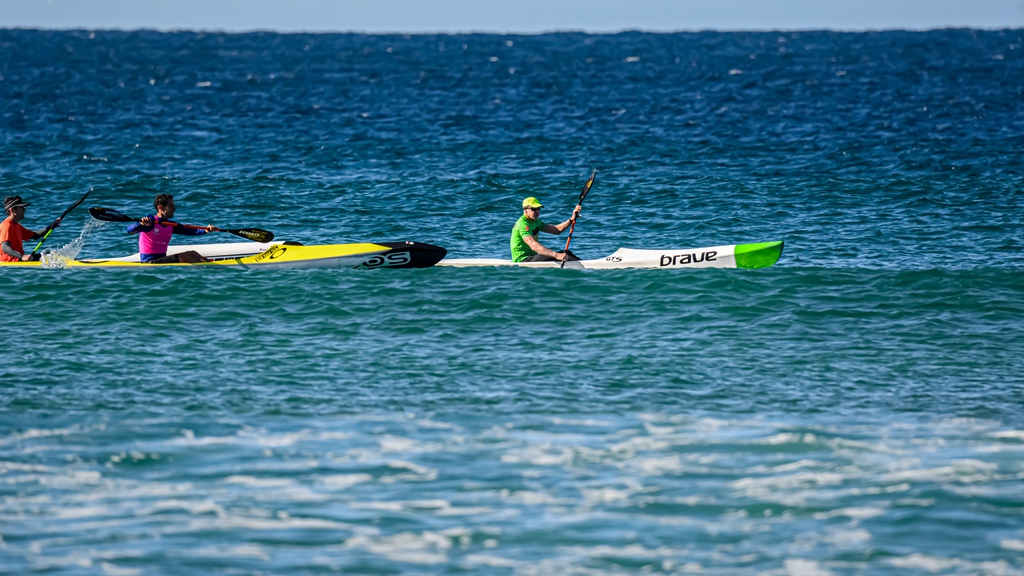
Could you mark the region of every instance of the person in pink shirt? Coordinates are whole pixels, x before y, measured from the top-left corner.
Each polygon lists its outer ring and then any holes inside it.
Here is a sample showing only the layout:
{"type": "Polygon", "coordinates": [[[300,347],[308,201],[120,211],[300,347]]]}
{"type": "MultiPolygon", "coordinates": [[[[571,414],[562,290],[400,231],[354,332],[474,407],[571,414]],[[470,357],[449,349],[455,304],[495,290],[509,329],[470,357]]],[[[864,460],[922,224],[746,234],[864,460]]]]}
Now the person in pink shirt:
{"type": "Polygon", "coordinates": [[[175,206],[172,195],[166,194],[160,194],[155,197],[154,204],[156,214],[146,216],[139,222],[134,222],[127,227],[127,232],[140,234],[139,245],[140,261],[146,263],[188,263],[205,262],[210,260],[194,251],[189,251],[171,255],[166,254],[172,234],[189,235],[201,235],[210,232],[216,232],[220,229],[208,224],[205,229],[194,229],[176,225],[169,220],[174,216],[175,206]]]}

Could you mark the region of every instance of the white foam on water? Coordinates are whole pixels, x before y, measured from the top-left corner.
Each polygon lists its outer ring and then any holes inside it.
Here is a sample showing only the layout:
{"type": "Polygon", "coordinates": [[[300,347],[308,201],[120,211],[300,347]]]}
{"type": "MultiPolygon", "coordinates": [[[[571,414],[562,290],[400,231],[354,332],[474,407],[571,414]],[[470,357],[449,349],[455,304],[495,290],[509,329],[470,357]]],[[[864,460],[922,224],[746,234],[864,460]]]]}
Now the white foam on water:
{"type": "Polygon", "coordinates": [[[379,439],[379,447],[382,452],[396,452],[403,453],[420,452],[432,449],[417,441],[404,437],[399,437],[387,435],[379,439]]]}
{"type": "Polygon", "coordinates": [[[376,510],[394,512],[429,512],[437,516],[472,516],[491,513],[492,509],[488,507],[476,506],[453,506],[449,501],[440,499],[432,500],[386,501],[360,502],[351,502],[350,508],[358,510],[376,510]]]}
{"type": "Polygon", "coordinates": [[[401,502],[379,501],[373,502],[353,502],[349,504],[349,507],[356,510],[375,510],[395,512],[400,512],[405,510],[405,505],[401,502]]]}
{"type": "Polygon", "coordinates": [[[67,244],[57,248],[52,248],[42,249],[40,262],[43,268],[54,269],[64,269],[69,268],[72,262],[76,259],[83,248],[89,236],[94,232],[106,226],[109,222],[89,218],[85,222],[81,231],[78,237],[67,244]]]}
{"type": "Polygon", "coordinates": [[[538,466],[566,466],[572,463],[576,453],[571,448],[547,446],[530,446],[523,448],[509,450],[501,455],[500,461],[507,464],[528,464],[538,466]]]}
{"type": "Polygon", "coordinates": [[[276,448],[290,447],[306,441],[318,441],[322,440],[331,441],[350,439],[352,434],[344,433],[318,433],[308,430],[274,434],[261,430],[246,428],[233,434],[222,436],[206,436],[197,438],[192,430],[183,430],[181,436],[168,441],[171,445],[202,446],[223,444],[255,447],[276,448]]]}
{"type": "Polygon", "coordinates": [[[610,444],[608,450],[620,457],[629,458],[635,456],[638,452],[650,451],[654,452],[667,450],[675,446],[685,446],[693,443],[683,440],[675,441],[663,438],[655,438],[647,436],[645,437],[636,437],[621,442],[610,444]]]}
{"type": "Polygon", "coordinates": [[[78,426],[72,426],[67,428],[45,429],[31,428],[19,433],[13,433],[0,439],[0,445],[5,445],[17,443],[32,439],[71,435],[83,432],[82,428],[78,426]]]}
{"type": "Polygon", "coordinates": [[[108,515],[113,511],[110,506],[85,506],[77,507],[61,506],[50,511],[50,516],[56,519],[60,519],[65,520],[70,519],[89,518],[108,515]]]}
{"type": "Polygon", "coordinates": [[[1012,566],[1004,560],[975,562],[956,558],[945,558],[924,554],[912,554],[907,556],[888,559],[886,563],[899,568],[925,570],[934,573],[947,573],[952,572],[964,574],[974,574],[992,576],[1024,576],[1024,570],[1012,566]]]}
{"type": "MultiPolygon", "coordinates": [[[[964,459],[962,460],[951,460],[949,465],[937,467],[917,467],[909,469],[891,471],[881,475],[882,481],[887,483],[904,482],[945,482],[954,481],[961,483],[990,482],[998,469],[998,463],[964,459]]],[[[899,463],[905,465],[907,461],[899,463]]]]}
{"type": "Polygon", "coordinates": [[[259,478],[251,476],[241,475],[232,475],[222,481],[228,484],[237,484],[254,487],[267,488],[290,487],[296,485],[296,481],[289,478],[259,478]]]}
{"type": "Polygon", "coordinates": [[[866,519],[884,515],[889,512],[885,509],[876,507],[850,507],[830,511],[817,513],[813,515],[814,518],[823,520],[838,517],[846,517],[857,520],[866,519]]]}
{"type": "Polygon", "coordinates": [[[655,457],[635,457],[623,463],[620,467],[649,476],[660,476],[668,474],[681,474],[687,469],[681,457],[677,454],[672,454],[667,456],[655,457]]]}
{"type": "Polygon", "coordinates": [[[685,554],[689,551],[684,547],[664,545],[656,548],[650,548],[640,544],[628,544],[619,546],[606,544],[585,547],[579,546],[571,546],[559,547],[559,550],[573,556],[581,558],[608,557],[620,557],[654,559],[672,556],[680,556],[685,554]]]}
{"type": "Polygon", "coordinates": [[[238,557],[241,558],[253,558],[265,561],[270,561],[271,557],[270,553],[263,547],[255,544],[243,544],[245,545],[222,546],[205,547],[190,551],[187,555],[195,557],[208,558],[238,557]]]}
{"type": "Polygon", "coordinates": [[[872,535],[868,530],[861,528],[847,529],[835,528],[831,530],[821,540],[833,546],[844,548],[861,548],[867,545],[872,539],[872,535]]]}
{"type": "Polygon", "coordinates": [[[0,460],[0,474],[5,474],[8,472],[31,472],[54,473],[58,472],[58,468],[50,466],[37,464],[28,464],[4,461],[0,460]]]}
{"type": "Polygon", "coordinates": [[[989,437],[999,439],[1012,439],[1024,441],[1024,430],[1009,430],[1005,431],[1002,431],[989,434],[989,437]]]}
{"type": "Polygon", "coordinates": [[[227,515],[225,509],[219,504],[211,500],[192,501],[177,499],[165,499],[157,502],[147,507],[140,509],[136,514],[140,516],[145,516],[164,513],[179,510],[195,516],[211,514],[222,517],[227,515]]]}
{"type": "Polygon", "coordinates": [[[763,438],[753,440],[749,442],[754,445],[771,445],[794,444],[804,444],[817,442],[817,437],[812,434],[783,432],[763,438]]]}
{"type": "Polygon", "coordinates": [[[374,479],[372,475],[364,473],[357,473],[355,474],[348,474],[326,475],[315,477],[315,482],[319,485],[334,490],[343,490],[359,484],[372,482],[374,479]]]}
{"type": "Polygon", "coordinates": [[[931,507],[936,505],[936,499],[932,498],[903,498],[901,499],[897,499],[894,503],[899,506],[906,507],[914,506],[917,507],[931,507]]]}
{"type": "Polygon", "coordinates": [[[834,472],[800,472],[781,476],[763,477],[752,477],[744,478],[730,482],[730,486],[749,496],[769,496],[781,490],[798,489],[807,489],[824,486],[840,486],[847,476],[834,472]]]}
{"type": "Polygon", "coordinates": [[[644,422],[643,426],[646,432],[652,436],[676,434],[679,429],[675,426],[658,426],[649,422],[644,422]]]}
{"type": "Polygon", "coordinates": [[[450,537],[436,532],[426,531],[418,534],[407,532],[386,536],[375,536],[357,535],[345,540],[344,547],[350,549],[359,549],[391,560],[410,563],[434,565],[448,562],[448,551],[452,549],[454,545],[450,537]]]}
{"type": "Polygon", "coordinates": [[[583,497],[582,507],[587,508],[600,504],[619,503],[628,502],[636,492],[635,490],[624,490],[612,488],[607,488],[589,489],[585,488],[581,490],[583,497]]]}
{"type": "Polygon", "coordinates": [[[107,576],[139,576],[143,573],[141,569],[121,567],[115,565],[107,562],[102,562],[100,565],[103,574],[107,576]]]}
{"type": "Polygon", "coordinates": [[[587,547],[577,546],[566,546],[557,548],[556,558],[547,558],[521,565],[516,574],[522,576],[528,575],[545,576],[556,574],[560,576],[606,576],[655,572],[659,569],[667,573],[700,573],[704,570],[699,563],[689,562],[681,565],[678,561],[691,555],[689,550],[681,547],[663,546],[656,548],[648,548],[639,544],[629,544],[624,546],[600,545],[587,547]],[[604,560],[611,558],[628,558],[634,561],[641,560],[653,565],[640,570],[617,567],[600,568],[586,565],[588,560],[604,560]]]}
{"type": "Polygon", "coordinates": [[[805,559],[786,559],[785,564],[786,573],[790,576],[833,576],[833,572],[823,567],[816,561],[805,559]]]}
{"type": "Polygon", "coordinates": [[[791,472],[798,470],[811,469],[819,469],[826,465],[822,462],[814,460],[804,459],[779,465],[759,466],[752,467],[751,471],[759,473],[768,472],[776,473],[791,472]]]}
{"type": "Polygon", "coordinates": [[[1024,552],[1024,540],[1006,539],[1001,539],[1000,542],[1000,547],[1008,550],[1020,552],[1024,552]]]}
{"type": "Polygon", "coordinates": [[[551,423],[557,425],[584,426],[588,426],[606,428],[613,428],[619,425],[617,423],[607,420],[599,420],[591,418],[584,418],[578,419],[562,417],[552,417],[550,420],[551,423]]]}
{"type": "Polygon", "coordinates": [[[434,420],[430,419],[421,418],[413,420],[418,427],[425,429],[446,430],[462,430],[461,426],[451,423],[434,420]]]}
{"type": "Polygon", "coordinates": [[[396,460],[387,462],[387,467],[398,469],[403,469],[418,475],[425,476],[435,476],[438,471],[406,461],[396,460]]]}
{"type": "Polygon", "coordinates": [[[270,530],[279,531],[292,529],[297,530],[322,530],[337,531],[346,530],[354,532],[375,532],[375,529],[331,520],[316,518],[298,518],[289,516],[274,518],[245,517],[236,515],[221,517],[194,518],[190,521],[185,532],[219,530],[217,531],[234,530],[270,530]]]}
{"type": "Polygon", "coordinates": [[[505,501],[512,503],[517,503],[528,506],[543,505],[550,505],[559,502],[556,498],[548,494],[540,492],[527,490],[511,491],[507,489],[503,489],[499,491],[499,496],[505,501]]]}
{"type": "Polygon", "coordinates": [[[479,506],[475,507],[469,506],[451,506],[437,511],[436,516],[468,516],[472,517],[490,513],[494,510],[492,508],[479,506]]]}
{"type": "Polygon", "coordinates": [[[182,431],[182,436],[168,441],[169,445],[196,446],[204,446],[220,444],[238,444],[236,436],[208,436],[196,438],[193,431],[187,429],[182,431]]]}
{"type": "Polygon", "coordinates": [[[460,559],[460,564],[470,567],[474,567],[481,566],[499,568],[517,568],[528,564],[523,561],[514,560],[498,556],[487,554],[475,553],[477,554],[470,554],[460,559]]]}
{"type": "Polygon", "coordinates": [[[493,509],[486,507],[468,507],[453,506],[445,500],[431,500],[429,501],[385,501],[363,502],[352,502],[348,506],[355,510],[373,510],[393,512],[429,512],[436,516],[473,516],[491,513],[493,509]]]}
{"type": "Polygon", "coordinates": [[[99,563],[129,559],[133,560],[144,557],[144,552],[129,549],[112,551],[103,551],[90,549],[88,550],[77,551],[61,556],[42,556],[33,559],[34,570],[43,571],[59,568],[90,568],[99,563]]]}

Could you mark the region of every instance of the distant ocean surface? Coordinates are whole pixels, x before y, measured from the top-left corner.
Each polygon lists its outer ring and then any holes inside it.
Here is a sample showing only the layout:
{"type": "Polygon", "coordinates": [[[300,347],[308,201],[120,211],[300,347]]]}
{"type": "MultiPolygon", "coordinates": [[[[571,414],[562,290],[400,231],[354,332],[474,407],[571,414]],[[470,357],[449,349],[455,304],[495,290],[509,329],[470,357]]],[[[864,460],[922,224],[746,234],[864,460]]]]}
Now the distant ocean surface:
{"type": "MultiPolygon", "coordinates": [[[[45,243],[59,249],[83,232],[89,205],[148,215],[157,193],[174,194],[181,222],[263,228],[302,244],[409,240],[444,245],[452,257],[508,257],[508,238],[523,196],[538,196],[548,222],[566,220],[590,171],[598,174],[571,243],[583,258],[600,258],[619,248],[681,248],[784,239],[783,259],[770,269],[585,271],[491,268],[403,270],[0,270],[7,334],[0,374],[0,574],[437,574],[516,575],[713,574],[784,576],[875,575],[1024,575],[1024,31],[544,34],[533,36],[41,31],[0,29],[0,189],[31,201],[24,224],[40,230],[92,186],[92,195],[45,243]]],[[[136,239],[112,223],[87,233],[81,258],[135,253],[136,239]]],[[[223,233],[179,243],[239,240],[223,233]]]]}

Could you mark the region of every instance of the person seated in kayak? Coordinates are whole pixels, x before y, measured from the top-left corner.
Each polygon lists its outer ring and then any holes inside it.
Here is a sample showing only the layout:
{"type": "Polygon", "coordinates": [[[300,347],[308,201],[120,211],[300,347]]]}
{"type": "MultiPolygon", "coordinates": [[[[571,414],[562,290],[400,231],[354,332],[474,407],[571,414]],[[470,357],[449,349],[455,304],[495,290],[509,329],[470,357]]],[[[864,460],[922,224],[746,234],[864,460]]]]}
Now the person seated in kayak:
{"type": "MultiPolygon", "coordinates": [[[[25,208],[30,205],[24,202],[20,196],[11,196],[4,199],[4,208],[7,216],[0,225],[0,262],[34,261],[40,259],[41,254],[24,254],[23,241],[38,239],[46,235],[46,230],[37,232],[29,230],[20,224],[25,215],[25,208]]],[[[58,218],[49,228],[55,228],[59,226],[61,219],[58,218]]]]}
{"type": "Polygon", "coordinates": [[[139,250],[141,262],[158,264],[169,263],[187,263],[206,262],[211,261],[194,251],[189,251],[167,256],[167,250],[172,234],[189,235],[198,235],[220,231],[217,227],[208,224],[205,229],[194,229],[162,223],[169,220],[174,216],[175,206],[172,195],[160,194],[155,197],[154,204],[156,214],[146,216],[139,222],[133,222],[127,228],[127,233],[139,233],[139,250]]]}
{"type": "Polygon", "coordinates": [[[538,232],[542,231],[551,234],[559,234],[569,227],[573,218],[577,217],[582,207],[578,204],[574,209],[570,219],[556,225],[545,224],[540,218],[540,212],[543,206],[535,197],[528,197],[522,201],[523,214],[515,224],[513,228],[510,243],[512,258],[513,262],[534,262],[580,260],[570,251],[554,251],[545,247],[537,240],[538,232]]]}

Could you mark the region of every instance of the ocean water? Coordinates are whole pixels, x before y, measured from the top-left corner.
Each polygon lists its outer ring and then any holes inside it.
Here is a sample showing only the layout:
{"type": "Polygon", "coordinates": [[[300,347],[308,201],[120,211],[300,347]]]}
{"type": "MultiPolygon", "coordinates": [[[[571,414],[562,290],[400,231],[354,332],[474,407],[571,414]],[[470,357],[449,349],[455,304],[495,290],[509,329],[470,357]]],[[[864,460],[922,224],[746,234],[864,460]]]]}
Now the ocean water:
{"type": "MultiPolygon", "coordinates": [[[[679,248],[784,239],[783,259],[769,270],[582,271],[487,268],[404,270],[0,270],[8,336],[0,376],[0,574],[454,574],[1023,575],[1024,560],[1024,30],[547,35],[314,35],[0,30],[0,189],[31,201],[25,224],[39,230],[91,187],[92,195],[45,244],[60,249],[85,229],[88,205],[145,215],[156,193],[174,194],[180,222],[270,229],[280,238],[308,243],[410,240],[444,245],[453,257],[507,257],[509,233],[524,195],[539,196],[552,223],[567,217],[590,170],[598,172],[571,244],[577,255],[597,259],[619,248],[679,248]]],[[[133,238],[113,224],[87,232],[82,258],[134,253],[133,238]]]]}

